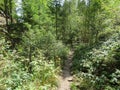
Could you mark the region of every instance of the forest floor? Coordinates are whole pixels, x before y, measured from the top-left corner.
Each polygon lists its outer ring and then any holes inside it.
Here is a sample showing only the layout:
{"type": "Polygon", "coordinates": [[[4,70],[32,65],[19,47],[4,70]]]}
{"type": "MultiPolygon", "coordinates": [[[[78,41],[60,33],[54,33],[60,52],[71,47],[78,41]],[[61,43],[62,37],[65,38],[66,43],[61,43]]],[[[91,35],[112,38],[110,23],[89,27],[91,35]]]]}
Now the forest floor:
{"type": "Polygon", "coordinates": [[[70,85],[72,82],[73,76],[71,74],[71,70],[70,69],[72,65],[72,60],[74,51],[70,51],[68,57],[66,61],[65,59],[65,63],[63,67],[61,75],[59,77],[59,82],[58,89],[56,90],[70,90],[70,85]]]}

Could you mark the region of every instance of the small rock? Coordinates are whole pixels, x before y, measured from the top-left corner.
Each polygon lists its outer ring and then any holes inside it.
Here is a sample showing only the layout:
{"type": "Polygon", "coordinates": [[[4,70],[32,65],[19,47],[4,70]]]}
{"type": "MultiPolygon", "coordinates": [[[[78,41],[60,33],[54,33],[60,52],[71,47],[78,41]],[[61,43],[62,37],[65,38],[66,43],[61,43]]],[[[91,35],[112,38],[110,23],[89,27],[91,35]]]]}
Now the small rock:
{"type": "Polygon", "coordinates": [[[73,77],[71,77],[69,78],[68,79],[69,82],[73,81],[73,77]]]}

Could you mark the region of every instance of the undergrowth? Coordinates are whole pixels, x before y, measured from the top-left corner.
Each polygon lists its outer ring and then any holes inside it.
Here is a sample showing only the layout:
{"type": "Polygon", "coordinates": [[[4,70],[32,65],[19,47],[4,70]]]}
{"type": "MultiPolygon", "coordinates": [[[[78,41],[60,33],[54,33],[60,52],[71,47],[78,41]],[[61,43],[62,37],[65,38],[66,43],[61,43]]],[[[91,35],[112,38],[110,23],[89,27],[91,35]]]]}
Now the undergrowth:
{"type": "Polygon", "coordinates": [[[73,63],[72,70],[75,75],[74,83],[71,86],[72,90],[119,90],[120,88],[120,33],[118,30],[117,32],[110,36],[106,41],[102,42],[102,41],[97,45],[91,47],[91,46],[80,45],[79,48],[76,49],[73,63]]]}

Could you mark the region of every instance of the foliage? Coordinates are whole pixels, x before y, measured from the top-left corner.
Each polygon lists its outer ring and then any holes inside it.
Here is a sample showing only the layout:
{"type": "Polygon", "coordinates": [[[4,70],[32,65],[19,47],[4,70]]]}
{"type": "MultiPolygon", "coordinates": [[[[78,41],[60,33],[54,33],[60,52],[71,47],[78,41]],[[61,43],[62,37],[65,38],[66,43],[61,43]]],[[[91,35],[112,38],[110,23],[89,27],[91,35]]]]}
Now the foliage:
{"type": "Polygon", "coordinates": [[[120,75],[120,59],[119,61],[120,55],[120,20],[119,22],[120,16],[120,5],[119,7],[120,1],[118,0],[64,0],[64,2],[61,0],[19,0],[2,0],[0,2],[0,64],[0,89],[17,90],[52,90],[56,89],[57,84],[56,79],[57,74],[64,65],[65,59],[67,59],[67,56],[70,49],[75,50],[74,56],[73,60],[72,73],[76,75],[75,78],[75,82],[72,82],[71,89],[76,90],[119,90],[120,88],[119,73],[120,75]]]}
{"type": "Polygon", "coordinates": [[[102,89],[107,90],[107,88],[111,88],[116,90],[120,88],[119,85],[120,84],[119,77],[120,66],[119,63],[119,50],[120,44],[119,46],[120,38],[119,36],[120,32],[116,32],[118,33],[115,33],[110,37],[109,38],[105,43],[104,41],[101,45],[91,48],[87,49],[86,47],[82,47],[82,50],[81,48],[77,51],[81,51],[78,53],[79,52],[75,52],[77,53],[74,60],[75,60],[73,64],[73,71],[77,70],[78,73],[77,76],[79,78],[75,79],[78,80],[78,87],[82,90],[81,88],[85,88],[87,90],[89,87],[89,90],[98,90],[102,89]],[[79,62],[79,64],[76,64],[76,62],[79,62]],[[78,56],[79,55],[81,56],[78,56]],[[116,86],[113,86],[114,85],[116,86]]]}
{"type": "MultiPolygon", "coordinates": [[[[42,88],[47,88],[45,89],[49,88],[53,89],[55,88],[57,84],[56,82],[57,78],[56,75],[57,75],[55,67],[53,61],[47,61],[43,60],[46,58],[43,57],[41,52],[39,50],[38,53],[36,56],[32,56],[34,57],[32,63],[31,61],[32,69],[32,73],[29,73],[27,69],[28,69],[27,65],[25,65],[28,60],[29,59],[23,56],[20,56],[18,52],[16,51],[4,51],[5,55],[0,59],[2,60],[3,58],[5,67],[3,67],[3,72],[0,82],[1,85],[5,86],[6,89],[15,90],[20,90],[24,89],[25,90],[29,90],[38,89],[42,90],[42,88]],[[31,87],[28,87],[29,86],[31,87]]],[[[2,52],[1,55],[3,55],[2,52]]]]}

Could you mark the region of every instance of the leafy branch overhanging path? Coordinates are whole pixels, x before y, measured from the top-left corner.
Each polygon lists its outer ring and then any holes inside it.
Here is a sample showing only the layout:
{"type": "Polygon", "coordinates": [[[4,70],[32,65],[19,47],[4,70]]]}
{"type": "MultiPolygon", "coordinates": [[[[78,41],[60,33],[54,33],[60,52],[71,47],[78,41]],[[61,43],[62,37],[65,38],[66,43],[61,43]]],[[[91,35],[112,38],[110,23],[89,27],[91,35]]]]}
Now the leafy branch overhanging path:
{"type": "Polygon", "coordinates": [[[58,90],[70,90],[70,85],[72,81],[73,77],[71,74],[71,70],[70,69],[72,65],[72,60],[74,51],[71,50],[69,53],[67,60],[65,60],[65,64],[62,71],[62,75],[59,76],[59,83],[58,90]]]}

